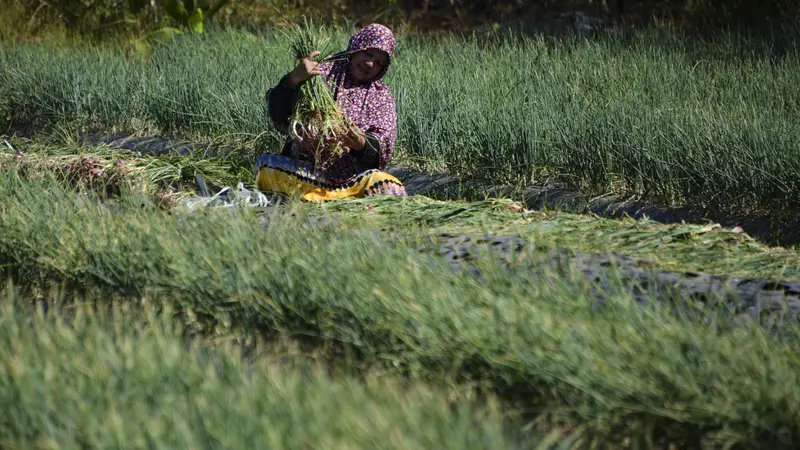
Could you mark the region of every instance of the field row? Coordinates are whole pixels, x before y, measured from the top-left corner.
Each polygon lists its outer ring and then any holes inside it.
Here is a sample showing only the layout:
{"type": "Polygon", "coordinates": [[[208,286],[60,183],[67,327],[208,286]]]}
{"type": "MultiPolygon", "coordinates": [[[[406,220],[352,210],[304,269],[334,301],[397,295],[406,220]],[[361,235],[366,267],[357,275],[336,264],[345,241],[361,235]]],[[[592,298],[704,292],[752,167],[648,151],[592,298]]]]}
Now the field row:
{"type": "MultiPolygon", "coordinates": [[[[11,448],[115,448],[138,449],[254,448],[399,449],[437,448],[450,449],[507,449],[523,447],[549,449],[547,441],[529,436],[526,442],[508,429],[495,401],[481,402],[463,395],[454,400],[446,391],[373,374],[360,380],[351,375],[328,376],[324,365],[295,345],[280,350],[259,346],[259,358],[248,358],[239,346],[217,337],[191,339],[170,315],[153,307],[111,305],[102,297],[49,296],[50,311],[31,308],[31,299],[17,296],[8,285],[0,300],[0,405],[0,446],[11,448]]],[[[551,444],[560,436],[552,434],[551,444]]]]}
{"type": "MultiPolygon", "coordinates": [[[[305,225],[314,208],[294,204],[294,215],[275,214],[266,226],[260,216],[248,210],[218,210],[162,213],[148,198],[124,188],[119,201],[100,204],[90,196],[76,196],[61,183],[42,178],[25,181],[14,170],[0,173],[0,261],[14,278],[33,286],[56,282],[160,299],[219,333],[244,337],[282,334],[336,344],[357,357],[360,366],[442,385],[476,385],[541,412],[535,416],[582,427],[590,435],[609,439],[624,430],[655,430],[670,442],[715,442],[764,443],[791,446],[800,435],[797,340],[777,340],[759,326],[742,325],[724,333],[674,314],[669,307],[638,308],[625,285],[611,283],[605,289],[605,307],[598,310],[590,287],[579,270],[532,270],[536,283],[521,283],[493,260],[479,261],[482,282],[466,273],[454,274],[441,259],[410,251],[414,240],[386,242],[388,232],[365,222],[360,229],[332,224],[305,225]]],[[[381,201],[383,214],[394,208],[400,217],[417,208],[404,198],[381,201]]],[[[376,209],[363,204],[366,216],[376,209]]]]}
{"type": "MultiPolygon", "coordinates": [[[[711,210],[792,214],[800,209],[800,123],[795,119],[800,113],[800,54],[796,47],[773,48],[769,43],[728,35],[706,40],[672,35],[662,29],[636,32],[611,32],[591,38],[498,37],[462,39],[402,37],[387,80],[397,100],[400,155],[428,167],[519,185],[542,182],[553,177],[568,181],[588,193],[624,192],[671,204],[687,204],[711,210]]],[[[285,35],[275,31],[258,36],[230,31],[198,37],[182,36],[145,57],[109,47],[58,47],[0,44],[0,118],[14,129],[45,126],[73,136],[78,129],[111,133],[119,129],[226,140],[240,144],[253,153],[278,150],[280,138],[267,121],[264,94],[293,64],[285,35]]],[[[348,35],[333,32],[334,47],[344,47],[348,35]]]]}

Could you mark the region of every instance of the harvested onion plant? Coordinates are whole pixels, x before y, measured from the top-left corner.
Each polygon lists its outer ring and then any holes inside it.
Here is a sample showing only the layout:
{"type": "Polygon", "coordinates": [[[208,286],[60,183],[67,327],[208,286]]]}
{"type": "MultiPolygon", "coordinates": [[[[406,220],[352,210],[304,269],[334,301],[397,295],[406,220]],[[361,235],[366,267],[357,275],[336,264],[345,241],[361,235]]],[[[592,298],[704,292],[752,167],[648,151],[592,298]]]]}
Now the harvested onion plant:
{"type": "MultiPolygon", "coordinates": [[[[344,154],[344,149],[340,143],[336,142],[325,144],[325,138],[335,138],[347,132],[349,124],[335,100],[331,91],[321,76],[314,76],[300,85],[294,105],[289,128],[290,135],[297,144],[299,153],[313,158],[317,171],[324,170],[344,154]]],[[[331,53],[328,49],[329,38],[322,38],[320,33],[315,34],[307,22],[304,26],[297,26],[295,32],[289,36],[291,49],[298,63],[313,51],[319,50],[321,53],[317,60],[323,61],[330,57],[331,53]]]]}
{"type": "Polygon", "coordinates": [[[0,152],[0,170],[15,169],[24,177],[37,177],[43,175],[51,175],[68,183],[80,191],[89,191],[104,192],[108,195],[115,195],[119,193],[122,184],[139,178],[141,170],[124,160],[99,154],[63,154],[57,155],[32,152],[28,153],[17,152],[13,153],[0,152]]]}
{"type": "Polygon", "coordinates": [[[241,177],[236,168],[224,161],[205,158],[190,154],[184,155],[138,156],[126,151],[116,151],[102,147],[88,149],[84,148],[52,147],[28,143],[23,151],[14,148],[6,149],[0,147],[0,171],[11,170],[28,179],[51,176],[83,193],[93,192],[114,198],[120,194],[123,185],[129,185],[139,192],[153,197],[157,204],[168,208],[176,205],[181,198],[192,195],[195,189],[195,174],[203,175],[208,185],[225,186],[238,181],[241,177]]]}

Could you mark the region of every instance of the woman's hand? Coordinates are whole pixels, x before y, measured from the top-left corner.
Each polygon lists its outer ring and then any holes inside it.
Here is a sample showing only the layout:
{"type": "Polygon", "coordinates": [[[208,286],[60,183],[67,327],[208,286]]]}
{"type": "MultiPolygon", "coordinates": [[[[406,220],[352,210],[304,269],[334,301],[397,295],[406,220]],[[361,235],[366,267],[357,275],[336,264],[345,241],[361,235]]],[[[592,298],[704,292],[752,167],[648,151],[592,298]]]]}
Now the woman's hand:
{"type": "Polygon", "coordinates": [[[290,72],[287,80],[290,87],[296,89],[301,84],[313,76],[321,74],[319,63],[314,60],[320,55],[320,51],[313,51],[304,58],[303,58],[298,66],[290,72]]]}
{"type": "Polygon", "coordinates": [[[358,151],[363,151],[366,145],[366,140],[360,129],[354,125],[348,128],[348,133],[340,137],[340,141],[346,148],[351,149],[358,151]]]}
{"type": "Polygon", "coordinates": [[[352,124],[348,129],[347,133],[334,137],[325,137],[324,140],[325,145],[332,145],[337,142],[341,144],[348,152],[350,150],[363,151],[366,145],[366,140],[359,128],[352,124]]]}

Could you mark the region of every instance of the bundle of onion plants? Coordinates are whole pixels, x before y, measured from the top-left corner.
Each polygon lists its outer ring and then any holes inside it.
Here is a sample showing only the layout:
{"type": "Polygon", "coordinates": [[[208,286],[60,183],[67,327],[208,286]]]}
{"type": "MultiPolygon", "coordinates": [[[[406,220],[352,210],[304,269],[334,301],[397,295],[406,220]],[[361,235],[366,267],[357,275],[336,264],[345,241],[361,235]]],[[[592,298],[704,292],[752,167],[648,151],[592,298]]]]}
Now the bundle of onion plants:
{"type": "MultiPolygon", "coordinates": [[[[292,139],[296,142],[300,154],[313,158],[317,172],[327,168],[343,155],[345,149],[334,138],[344,135],[350,127],[349,122],[336,102],[330,89],[322,76],[313,76],[299,86],[290,121],[289,132],[292,139]],[[326,138],[330,139],[326,144],[326,138]]],[[[321,51],[316,60],[332,63],[345,58],[344,56],[333,55],[329,48],[329,38],[324,37],[320,30],[315,33],[307,21],[305,26],[296,26],[294,33],[290,35],[291,49],[298,63],[314,51],[321,51]]]]}

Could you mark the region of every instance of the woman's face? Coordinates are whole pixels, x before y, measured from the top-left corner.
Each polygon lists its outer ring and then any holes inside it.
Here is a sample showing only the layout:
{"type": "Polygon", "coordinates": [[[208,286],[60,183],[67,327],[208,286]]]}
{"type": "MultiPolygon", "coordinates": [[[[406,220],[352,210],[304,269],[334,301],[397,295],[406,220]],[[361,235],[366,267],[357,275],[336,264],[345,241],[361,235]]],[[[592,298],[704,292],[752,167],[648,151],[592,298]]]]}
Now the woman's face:
{"type": "Polygon", "coordinates": [[[389,63],[388,57],[386,53],[380,50],[374,49],[366,49],[368,50],[359,51],[351,55],[349,67],[350,75],[360,82],[367,82],[377,77],[389,63]]]}

